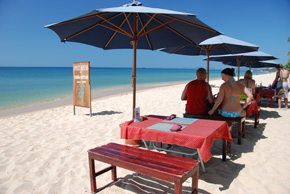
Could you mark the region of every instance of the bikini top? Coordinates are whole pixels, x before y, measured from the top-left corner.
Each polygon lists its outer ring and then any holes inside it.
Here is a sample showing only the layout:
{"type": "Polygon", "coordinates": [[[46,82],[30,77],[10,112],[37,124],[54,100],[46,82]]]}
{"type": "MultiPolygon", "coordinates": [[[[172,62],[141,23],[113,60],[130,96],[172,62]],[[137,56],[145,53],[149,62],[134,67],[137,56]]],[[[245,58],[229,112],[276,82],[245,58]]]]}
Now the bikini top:
{"type": "MultiPolygon", "coordinates": [[[[225,95],[225,97],[228,97],[232,98],[231,102],[233,102],[236,98],[240,99],[240,94],[239,96],[235,95],[237,96],[233,95],[225,95]]],[[[235,79],[233,77],[230,82],[231,84],[234,83],[235,83],[235,79]]]]}

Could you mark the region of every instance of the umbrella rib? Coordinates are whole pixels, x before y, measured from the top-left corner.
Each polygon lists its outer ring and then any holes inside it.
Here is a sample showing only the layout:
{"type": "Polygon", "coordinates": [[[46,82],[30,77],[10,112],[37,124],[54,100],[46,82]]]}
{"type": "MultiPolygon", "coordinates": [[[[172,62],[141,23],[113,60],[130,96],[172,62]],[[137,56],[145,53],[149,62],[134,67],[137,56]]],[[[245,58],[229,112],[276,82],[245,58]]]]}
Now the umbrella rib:
{"type": "Polygon", "coordinates": [[[229,54],[233,54],[232,53],[224,44],[220,45],[219,45],[214,48],[215,49],[219,47],[220,46],[221,46],[225,49],[226,49],[229,54]]]}
{"type": "MultiPolygon", "coordinates": [[[[152,20],[156,15],[156,13],[151,16],[150,14],[146,14],[150,16],[150,18],[147,22],[142,28],[137,35],[139,38],[140,33],[144,30],[146,33],[145,29],[152,20]]],[[[140,16],[139,18],[140,22],[141,20],[140,16]]],[[[138,15],[139,17],[139,13],[138,15]]]]}
{"type": "MultiPolygon", "coordinates": [[[[98,16],[96,14],[94,15],[88,16],[80,18],[70,20],[58,23],[53,25],[54,26],[56,26],[64,24],[73,22],[82,20],[94,17],[98,16]]],[[[101,13],[98,15],[103,15],[108,13],[101,13]]],[[[112,17],[115,17],[119,15],[119,14],[116,15],[112,17]]]]}
{"type": "Polygon", "coordinates": [[[186,46],[182,46],[176,49],[172,52],[170,53],[174,53],[185,47],[186,46]]]}
{"type": "Polygon", "coordinates": [[[128,19],[128,18],[131,14],[130,12],[127,16],[126,13],[124,13],[125,17],[126,20],[130,29],[132,34],[134,34],[133,28],[132,27],[128,19]]]}
{"type": "Polygon", "coordinates": [[[131,37],[132,37],[132,35],[118,26],[106,19],[101,16],[98,15],[98,17],[102,19],[108,23],[115,27],[120,31],[124,33],[122,34],[126,34],[131,37]]]}
{"type": "Polygon", "coordinates": [[[193,23],[187,21],[177,18],[175,18],[169,15],[161,14],[159,15],[161,15],[169,18],[183,22],[191,25],[196,26],[200,28],[207,29],[205,30],[211,31],[217,33],[219,32],[215,30],[214,29],[203,26],[193,23]]]}
{"type": "MultiPolygon", "coordinates": [[[[118,31],[115,31],[106,44],[104,48],[108,48],[107,47],[110,43],[118,31]]],[[[123,25],[126,21],[130,14],[127,16],[125,14],[126,17],[121,24],[120,27],[124,26],[123,25]]]]}
{"type": "MultiPolygon", "coordinates": [[[[138,34],[137,33],[137,38],[138,36],[144,29],[144,32],[146,32],[145,27],[142,20],[139,15],[138,13],[138,17],[140,22],[142,26],[142,28],[138,34]]],[[[146,38],[149,45],[150,49],[152,49],[152,45],[150,40],[148,36],[149,35],[145,35],[146,38]]],[[[148,23],[147,21],[147,23],[146,26],[148,23]]],[[[151,22],[151,19],[150,20],[151,22]]]]}
{"type": "Polygon", "coordinates": [[[123,33],[123,31],[118,30],[120,29],[115,29],[111,27],[101,24],[99,25],[106,28],[107,28],[113,31],[116,31],[122,34],[127,36],[132,37],[132,35],[127,33],[123,33]]]}
{"type": "MultiPolygon", "coordinates": [[[[64,39],[67,40],[68,40],[74,37],[87,31],[99,25],[105,27],[107,27],[107,26],[106,26],[101,23],[107,22],[104,20],[91,26],[76,33],[64,39]]],[[[114,18],[120,15],[121,14],[116,14],[118,15],[115,15],[109,18],[110,19],[114,18]]],[[[109,27],[108,28],[114,31],[116,30],[112,28],[110,28],[109,27]]],[[[95,16],[97,16],[96,14],[95,16]]],[[[126,33],[125,35],[127,35],[126,33]]]]}
{"type": "Polygon", "coordinates": [[[205,47],[205,46],[196,45],[199,49],[200,47],[199,55],[201,55],[202,51],[207,49],[205,47]]]}
{"type": "Polygon", "coordinates": [[[152,18],[155,20],[161,24],[161,25],[154,28],[142,34],[140,34],[140,37],[153,32],[160,30],[166,27],[171,30],[175,33],[177,34],[189,42],[193,44],[195,44],[194,42],[183,35],[175,30],[168,26],[167,25],[167,24],[172,22],[173,21],[175,20],[173,19],[171,20],[164,23],[163,23],[157,19],[156,18],[152,18]]]}

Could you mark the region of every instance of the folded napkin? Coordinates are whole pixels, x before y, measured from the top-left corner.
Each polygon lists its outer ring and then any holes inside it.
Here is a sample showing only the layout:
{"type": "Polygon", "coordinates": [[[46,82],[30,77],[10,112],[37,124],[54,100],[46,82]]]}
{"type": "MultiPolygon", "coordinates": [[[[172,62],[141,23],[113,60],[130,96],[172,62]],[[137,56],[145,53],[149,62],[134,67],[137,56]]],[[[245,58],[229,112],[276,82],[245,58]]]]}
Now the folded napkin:
{"type": "Polygon", "coordinates": [[[174,132],[179,131],[180,131],[180,130],[182,127],[182,125],[176,123],[169,129],[174,132]]]}
{"type": "Polygon", "coordinates": [[[171,120],[177,117],[175,116],[177,115],[173,114],[165,118],[168,120],[171,120]]]}

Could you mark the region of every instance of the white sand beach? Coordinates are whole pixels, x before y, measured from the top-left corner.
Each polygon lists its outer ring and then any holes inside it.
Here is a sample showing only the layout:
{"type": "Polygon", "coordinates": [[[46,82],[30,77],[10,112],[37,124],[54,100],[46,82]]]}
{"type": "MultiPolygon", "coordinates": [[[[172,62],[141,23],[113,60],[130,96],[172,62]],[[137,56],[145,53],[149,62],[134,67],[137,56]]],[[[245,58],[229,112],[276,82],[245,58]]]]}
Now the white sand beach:
{"type": "MultiPolygon", "coordinates": [[[[131,119],[132,115],[132,91],[121,94],[100,98],[92,101],[92,117],[89,116],[89,109],[76,107],[76,116],[73,115],[73,105],[67,105],[24,113],[0,117],[0,194],[42,194],[46,193],[53,194],[81,194],[90,193],[90,186],[87,150],[111,142],[123,144],[124,140],[120,138],[120,124],[131,119]]],[[[215,141],[212,150],[213,157],[205,164],[207,173],[200,172],[199,183],[199,193],[233,193],[237,194],[244,193],[290,193],[290,152],[289,145],[290,129],[290,110],[277,108],[277,102],[272,109],[263,102],[260,115],[260,125],[254,129],[254,118],[247,118],[245,136],[241,145],[237,145],[237,138],[233,136],[232,153],[227,158],[227,162],[222,162],[220,153],[221,141],[215,141]]],[[[167,85],[151,89],[137,90],[137,105],[140,109],[142,115],[154,114],[159,115],[170,115],[174,113],[179,117],[183,117],[185,102],[179,99],[186,83],[176,85],[167,85]]],[[[136,176],[134,172],[118,168],[117,172],[120,179],[116,184],[109,186],[98,193],[116,193],[120,194],[127,193],[175,193],[172,184],[142,176],[136,176]]],[[[275,73],[262,75],[253,75],[258,84],[262,81],[263,85],[270,85],[275,77],[275,73]]],[[[97,177],[97,186],[101,187],[112,181],[110,172],[97,177]]],[[[217,93],[222,80],[209,81],[213,88],[213,94],[217,93]]],[[[184,193],[189,193],[189,183],[183,183],[184,193]]],[[[97,168],[101,169],[108,164],[98,163],[97,168]]]]}

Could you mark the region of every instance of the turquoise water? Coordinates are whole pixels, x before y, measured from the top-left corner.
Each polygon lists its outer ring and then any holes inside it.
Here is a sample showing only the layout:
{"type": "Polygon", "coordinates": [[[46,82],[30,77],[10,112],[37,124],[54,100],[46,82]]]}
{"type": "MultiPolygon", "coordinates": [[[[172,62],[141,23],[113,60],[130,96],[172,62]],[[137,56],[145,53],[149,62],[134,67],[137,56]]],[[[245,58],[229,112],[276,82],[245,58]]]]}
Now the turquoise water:
{"type": "MultiPolygon", "coordinates": [[[[8,109],[25,105],[37,102],[44,102],[59,99],[67,96],[72,95],[73,73],[72,67],[0,67],[0,110],[8,109]]],[[[187,81],[195,79],[195,73],[196,69],[175,69],[141,68],[137,70],[137,84],[162,83],[181,81],[187,81]]],[[[127,86],[131,84],[131,75],[132,71],[131,68],[91,68],[91,86],[92,90],[96,90],[101,89],[119,86],[127,86]]],[[[220,78],[220,70],[210,70],[210,79],[216,78],[220,78]]],[[[242,71],[240,75],[245,74],[242,71]]]]}

